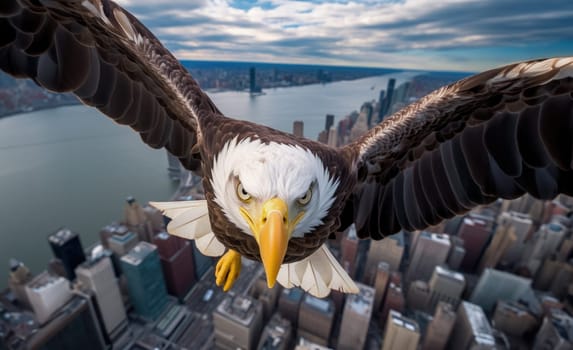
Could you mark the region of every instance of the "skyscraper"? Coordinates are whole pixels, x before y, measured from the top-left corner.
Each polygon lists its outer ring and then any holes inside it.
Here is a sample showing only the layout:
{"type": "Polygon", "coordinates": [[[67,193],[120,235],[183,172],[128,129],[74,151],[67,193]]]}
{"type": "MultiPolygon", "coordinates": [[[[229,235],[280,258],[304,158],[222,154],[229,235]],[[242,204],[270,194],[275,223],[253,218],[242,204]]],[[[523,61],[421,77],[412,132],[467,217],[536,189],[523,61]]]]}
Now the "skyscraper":
{"type": "Polygon", "coordinates": [[[487,318],[480,306],[464,301],[458,307],[455,324],[448,344],[448,349],[454,350],[463,349],[496,349],[495,345],[495,341],[491,327],[487,318]]]}
{"type": "Polygon", "coordinates": [[[352,127],[350,131],[350,136],[349,141],[352,142],[356,140],[361,136],[367,132],[369,128],[368,123],[368,119],[367,112],[365,111],[361,111],[356,121],[352,127]]]}
{"type": "Polygon", "coordinates": [[[387,237],[381,240],[373,240],[370,242],[370,246],[367,257],[364,277],[363,281],[368,284],[373,283],[373,279],[377,269],[378,264],[383,261],[387,263],[391,272],[399,270],[404,251],[404,237],[402,233],[400,233],[387,237]]]}
{"type": "Polygon", "coordinates": [[[457,271],[460,267],[465,255],[464,240],[459,237],[449,235],[451,246],[450,253],[447,259],[447,264],[450,268],[457,271]]]}
{"type": "Polygon", "coordinates": [[[465,255],[460,268],[469,272],[473,271],[481,257],[482,254],[491,235],[490,228],[493,223],[493,218],[486,218],[475,215],[468,215],[463,220],[458,231],[458,236],[464,240],[465,255]]]}
{"type": "Polygon", "coordinates": [[[129,232],[128,228],[125,225],[114,222],[110,224],[103,227],[100,231],[100,241],[104,248],[109,249],[109,245],[108,241],[111,236],[116,235],[123,235],[129,232]]]}
{"type": "Polygon", "coordinates": [[[561,310],[553,310],[553,312],[545,317],[541,327],[537,334],[533,349],[564,350],[569,350],[573,349],[573,318],[561,310]]]}
{"type": "Polygon", "coordinates": [[[443,350],[445,347],[451,335],[456,319],[456,313],[454,308],[451,304],[444,302],[438,302],[433,318],[427,328],[422,346],[422,350],[443,350]]]}
{"type": "Polygon", "coordinates": [[[293,122],[293,134],[298,137],[304,137],[304,122],[298,120],[293,122]]]}
{"type": "Polygon", "coordinates": [[[532,228],[533,222],[528,214],[510,211],[512,212],[504,212],[499,215],[498,220],[498,224],[507,227],[512,227],[516,240],[507,250],[501,260],[503,261],[505,266],[514,266],[522,257],[525,246],[525,242],[529,235],[532,228]]]}
{"type": "Polygon", "coordinates": [[[289,349],[289,345],[292,337],[292,327],[289,321],[281,317],[279,313],[274,313],[265,327],[259,341],[257,350],[285,350],[289,349]]]}
{"type": "Polygon", "coordinates": [[[338,342],[337,349],[361,349],[364,347],[371,317],[373,309],[374,299],[374,289],[366,285],[358,283],[357,285],[360,290],[359,294],[351,294],[347,297],[342,317],[338,342]]]}
{"type": "Polygon", "coordinates": [[[158,252],[155,246],[146,242],[139,242],[130,252],[121,258],[121,264],[122,270],[127,280],[129,296],[136,312],[141,316],[148,319],[156,320],[164,310],[168,302],[166,289],[158,252]]]}
{"type": "Polygon", "coordinates": [[[70,350],[74,349],[91,350],[101,350],[106,349],[101,331],[96,316],[96,312],[89,298],[82,296],[69,294],[71,300],[63,305],[57,314],[43,327],[38,329],[26,342],[25,349],[62,350],[70,350]]]}
{"type": "Polygon", "coordinates": [[[405,312],[405,299],[402,290],[401,286],[391,281],[387,290],[384,300],[381,314],[380,315],[381,326],[384,327],[386,321],[388,320],[388,316],[391,310],[394,310],[400,312],[405,312]]]}
{"type": "Polygon", "coordinates": [[[316,343],[324,346],[328,346],[334,318],[335,309],[332,300],[326,299],[321,299],[314,297],[307,293],[304,297],[300,307],[298,322],[298,336],[303,337],[316,343]]]}
{"type": "Polygon", "coordinates": [[[361,113],[363,112],[365,113],[367,118],[367,122],[368,128],[371,128],[373,124],[372,118],[373,116],[373,107],[371,103],[369,102],[365,102],[361,107],[361,113]]]}
{"type": "Polygon", "coordinates": [[[384,299],[388,285],[390,274],[390,267],[388,263],[383,261],[378,263],[375,279],[374,285],[375,289],[375,296],[373,313],[376,314],[380,311],[380,307],[384,300],[384,299]]]}
{"type": "Polygon", "coordinates": [[[69,281],[62,277],[49,275],[47,272],[43,272],[32,279],[26,286],[26,291],[31,307],[35,314],[39,324],[45,324],[52,317],[55,312],[72,298],[72,293],[69,285],[69,281]]]}
{"type": "Polygon", "coordinates": [[[424,232],[422,232],[415,246],[406,275],[409,282],[416,280],[428,281],[433,273],[435,267],[439,265],[445,264],[448,256],[451,244],[448,235],[424,232]]]}
{"type": "Polygon", "coordinates": [[[446,302],[451,304],[456,309],[462,297],[466,284],[464,275],[440,266],[436,266],[429,282],[430,298],[428,305],[429,312],[434,312],[435,309],[439,302],[446,302]]]}
{"type": "Polygon", "coordinates": [[[411,282],[409,286],[407,295],[406,300],[408,309],[413,310],[426,311],[428,304],[430,300],[430,290],[427,283],[425,281],[417,280],[411,282]]]}
{"type": "Polygon", "coordinates": [[[527,333],[535,330],[539,325],[537,318],[527,307],[515,302],[498,301],[496,304],[495,310],[493,314],[492,320],[496,328],[501,331],[510,336],[522,338],[527,333]]]}
{"type": "Polygon", "coordinates": [[[125,322],[127,318],[117,280],[115,276],[110,258],[103,255],[88,260],[77,267],[76,272],[78,281],[85,287],[93,292],[100,311],[107,334],[111,335],[125,322]]]}
{"type": "Polygon", "coordinates": [[[155,236],[153,242],[157,247],[168,293],[182,300],[196,281],[191,244],[190,242],[175,236],[170,235],[163,231],[155,236]]]}
{"type": "Polygon", "coordinates": [[[107,239],[109,249],[119,258],[124,255],[128,253],[132,248],[136,246],[139,241],[139,237],[133,232],[128,231],[123,234],[115,234],[111,236],[107,239]]]}
{"type": "Polygon", "coordinates": [[[213,319],[215,340],[215,344],[218,349],[226,349],[233,350],[238,348],[245,349],[253,349],[258,345],[259,337],[263,329],[263,312],[261,304],[256,300],[247,296],[239,295],[233,296],[227,295],[213,313],[213,319]]]}
{"type": "Polygon", "coordinates": [[[327,145],[328,145],[335,148],[339,146],[338,137],[338,132],[336,128],[335,127],[331,127],[331,128],[328,132],[328,138],[327,145]]]}
{"type": "Polygon", "coordinates": [[[354,225],[351,225],[342,241],[342,245],[341,249],[342,253],[341,263],[344,269],[346,270],[350,277],[354,278],[356,270],[356,266],[358,250],[358,238],[356,234],[356,230],[354,225]]]}
{"type": "Polygon", "coordinates": [[[278,309],[281,315],[285,318],[290,321],[291,325],[295,328],[297,327],[300,307],[304,293],[301,289],[297,288],[285,289],[287,288],[283,289],[279,298],[278,309]]]}
{"type": "Polygon", "coordinates": [[[573,283],[573,265],[570,263],[567,264],[562,265],[561,264],[562,268],[556,272],[555,277],[551,284],[550,290],[554,296],[560,299],[564,298],[567,293],[568,286],[573,283]]]}
{"type": "Polygon", "coordinates": [[[124,223],[130,231],[136,233],[141,241],[151,242],[154,234],[153,230],[153,226],[151,222],[148,218],[143,208],[139,204],[133,197],[128,197],[124,206],[124,223]]]}
{"type": "Polygon", "coordinates": [[[376,122],[379,123],[383,120],[384,116],[384,112],[385,96],[385,90],[380,90],[379,97],[377,105],[378,105],[378,114],[376,122]]]}
{"type": "Polygon", "coordinates": [[[78,234],[66,228],[62,228],[49,236],[48,239],[49,243],[55,257],[61,260],[65,270],[67,278],[71,281],[75,279],[75,268],[80,264],[86,260],[84,252],[78,234]]]}
{"type": "Polygon", "coordinates": [[[33,277],[29,270],[23,263],[19,261],[14,259],[10,259],[10,270],[8,282],[8,285],[11,291],[17,299],[23,306],[30,307],[28,296],[26,292],[26,285],[31,281],[33,277]]]}
{"type": "Polygon", "coordinates": [[[531,289],[531,280],[509,273],[492,269],[486,269],[482,274],[470,298],[471,302],[480,306],[487,312],[493,311],[495,304],[498,300],[511,301],[516,301],[529,290],[531,289]]]}
{"type": "Polygon", "coordinates": [[[532,239],[528,240],[527,247],[522,260],[522,264],[526,266],[531,273],[531,274],[535,274],[545,259],[556,253],[567,231],[566,231],[565,227],[560,224],[552,221],[551,223],[543,225],[533,234],[532,239]]]}
{"type": "Polygon", "coordinates": [[[327,114],[326,116],[325,127],[324,131],[328,131],[333,127],[334,123],[334,120],[335,116],[331,114],[327,114]]]}
{"type": "Polygon", "coordinates": [[[271,316],[274,312],[279,298],[281,287],[277,284],[272,288],[268,288],[267,284],[266,279],[262,274],[252,286],[249,294],[260,302],[263,307],[263,318],[265,322],[269,320],[271,316]]]}
{"type": "Polygon", "coordinates": [[[399,312],[393,310],[389,313],[384,334],[384,339],[382,347],[382,350],[391,350],[395,349],[406,350],[417,350],[420,338],[420,330],[416,321],[405,317],[399,312]]]}
{"type": "Polygon", "coordinates": [[[566,269],[569,264],[565,262],[558,261],[550,259],[545,259],[541,266],[538,270],[534,277],[533,287],[538,290],[546,291],[550,289],[555,277],[560,270],[566,269]]]}
{"type": "Polygon", "coordinates": [[[384,112],[383,116],[385,117],[389,113],[390,109],[391,108],[394,101],[393,100],[394,90],[396,81],[394,78],[390,78],[392,79],[389,79],[386,91],[386,96],[385,100],[386,102],[384,108],[384,112]]]}
{"type": "Polygon", "coordinates": [[[485,268],[496,268],[510,248],[517,242],[516,228],[509,224],[501,222],[497,227],[491,242],[485,251],[479,263],[479,270],[480,274],[485,268]]]}

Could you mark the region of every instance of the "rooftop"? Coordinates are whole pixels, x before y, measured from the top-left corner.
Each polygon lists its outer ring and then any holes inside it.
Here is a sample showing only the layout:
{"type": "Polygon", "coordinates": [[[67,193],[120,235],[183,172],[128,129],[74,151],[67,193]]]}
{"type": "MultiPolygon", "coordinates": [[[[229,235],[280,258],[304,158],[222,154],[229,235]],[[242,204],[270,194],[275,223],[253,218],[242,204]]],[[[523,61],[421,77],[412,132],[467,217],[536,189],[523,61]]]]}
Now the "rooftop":
{"type": "Polygon", "coordinates": [[[155,245],[142,241],[134,247],[125,255],[120,259],[129,264],[134,265],[138,265],[151,253],[157,249],[155,245]]]}
{"type": "Polygon", "coordinates": [[[49,236],[48,239],[51,243],[59,245],[63,245],[72,239],[78,236],[77,233],[72,232],[70,229],[66,228],[62,228],[57,231],[49,236]]]}
{"type": "Polygon", "coordinates": [[[464,301],[460,307],[462,307],[466,310],[467,319],[471,327],[476,342],[480,344],[489,345],[495,345],[495,340],[493,336],[491,327],[487,318],[481,307],[475,304],[464,301]]]}

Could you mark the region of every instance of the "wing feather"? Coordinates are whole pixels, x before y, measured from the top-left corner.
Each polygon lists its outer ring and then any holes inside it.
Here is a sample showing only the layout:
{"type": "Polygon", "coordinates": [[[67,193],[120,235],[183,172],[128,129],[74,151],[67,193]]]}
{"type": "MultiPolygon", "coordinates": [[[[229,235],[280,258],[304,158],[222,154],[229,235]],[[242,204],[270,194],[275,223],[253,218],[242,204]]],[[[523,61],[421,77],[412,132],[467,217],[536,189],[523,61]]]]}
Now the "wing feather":
{"type": "Polygon", "coordinates": [[[540,199],[552,198],[560,193],[569,193],[573,187],[572,167],[573,153],[573,56],[517,63],[475,75],[439,89],[400,111],[372,129],[360,139],[341,150],[354,161],[357,183],[353,198],[354,216],[359,236],[378,239],[402,229],[423,229],[442,220],[465,212],[478,205],[489,203],[499,197],[511,199],[528,192],[540,199]]]}
{"type": "Polygon", "coordinates": [[[57,92],[72,92],[85,104],[95,107],[118,123],[129,126],[141,134],[143,141],[154,148],[166,147],[170,152],[180,158],[182,164],[191,170],[200,172],[200,156],[195,145],[201,132],[201,118],[207,118],[220,113],[185,69],[138,20],[120,6],[109,0],[59,1],[3,0],[0,10],[0,69],[18,78],[31,78],[42,87],[57,92]]]}

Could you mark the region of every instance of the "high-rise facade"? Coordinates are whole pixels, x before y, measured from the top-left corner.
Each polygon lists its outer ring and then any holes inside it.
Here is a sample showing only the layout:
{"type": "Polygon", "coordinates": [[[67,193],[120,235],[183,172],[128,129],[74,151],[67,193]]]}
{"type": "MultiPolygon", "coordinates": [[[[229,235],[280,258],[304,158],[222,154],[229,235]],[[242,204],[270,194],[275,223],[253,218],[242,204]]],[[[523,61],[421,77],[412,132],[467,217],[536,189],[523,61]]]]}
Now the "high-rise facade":
{"type": "Polygon", "coordinates": [[[304,122],[298,120],[293,122],[293,134],[296,136],[301,138],[304,137],[304,122]]]}
{"type": "Polygon", "coordinates": [[[341,251],[342,255],[341,259],[341,263],[344,269],[346,270],[350,277],[354,278],[356,270],[357,264],[357,260],[359,245],[359,241],[356,232],[355,226],[351,225],[342,241],[341,246],[341,251]]]}
{"type": "Polygon", "coordinates": [[[175,236],[170,235],[163,231],[155,236],[153,242],[157,247],[168,293],[182,300],[196,281],[194,263],[192,253],[191,243],[188,241],[175,236]]]}
{"type": "Polygon", "coordinates": [[[391,309],[399,312],[404,312],[406,304],[404,296],[401,285],[397,284],[393,282],[390,282],[383,302],[382,311],[380,315],[380,322],[382,327],[384,327],[385,323],[388,319],[388,314],[389,316],[391,309]]]}
{"type": "Polygon", "coordinates": [[[43,272],[32,279],[26,286],[26,291],[28,299],[40,325],[47,323],[56,312],[58,310],[72,298],[72,292],[69,285],[69,281],[63,277],[50,275],[46,272],[43,272]]]}
{"type": "Polygon", "coordinates": [[[337,349],[361,349],[364,347],[374,304],[374,289],[366,285],[358,283],[357,285],[360,290],[359,294],[351,294],[347,297],[342,317],[338,340],[337,349]]]}
{"type": "Polygon", "coordinates": [[[232,350],[239,349],[255,349],[258,344],[261,333],[263,329],[263,312],[261,304],[256,300],[247,296],[239,295],[234,296],[228,295],[219,305],[213,313],[213,318],[215,341],[215,346],[219,349],[227,349],[232,350]]]}
{"type": "Polygon", "coordinates": [[[491,236],[491,228],[493,224],[493,218],[476,215],[468,215],[463,219],[457,234],[464,242],[465,254],[460,267],[462,270],[470,272],[475,269],[491,236]]]}
{"type": "Polygon", "coordinates": [[[422,232],[416,243],[408,268],[406,276],[409,282],[416,280],[428,281],[433,273],[435,267],[439,265],[445,264],[448,256],[451,245],[448,235],[424,232],[422,232]]]}
{"type": "Polygon", "coordinates": [[[287,350],[289,347],[293,333],[292,327],[289,321],[282,317],[278,313],[274,313],[266,325],[261,335],[257,348],[257,350],[287,350]]]}
{"type": "Polygon", "coordinates": [[[439,302],[437,306],[433,317],[426,329],[426,331],[422,346],[422,350],[444,350],[450,337],[456,320],[456,314],[455,309],[451,304],[444,302],[439,302]]]}
{"type": "Polygon", "coordinates": [[[441,266],[436,266],[428,285],[430,292],[430,296],[427,308],[428,312],[434,312],[435,309],[439,302],[446,302],[451,304],[456,309],[462,297],[466,284],[465,278],[463,274],[453,271],[441,266]]]}
{"type": "Polygon", "coordinates": [[[375,290],[374,311],[375,314],[379,312],[387,290],[390,276],[390,265],[386,262],[378,262],[375,279],[374,286],[375,290]]]}
{"type": "Polygon", "coordinates": [[[19,261],[14,259],[10,259],[10,269],[8,283],[9,288],[16,298],[23,306],[30,307],[28,296],[26,292],[26,285],[31,281],[33,277],[30,271],[23,263],[19,261]]]}
{"type": "Polygon", "coordinates": [[[533,222],[528,214],[511,211],[501,213],[498,218],[498,225],[514,228],[512,231],[515,236],[515,242],[511,245],[510,245],[501,259],[504,265],[512,267],[513,266],[520,261],[525,247],[525,242],[529,236],[533,226],[533,222]]]}
{"type": "Polygon", "coordinates": [[[66,228],[62,228],[49,236],[48,239],[49,243],[55,257],[61,261],[65,270],[66,276],[70,281],[75,279],[75,268],[80,264],[86,260],[82,245],[80,240],[78,234],[66,228]]]}
{"type": "Polygon", "coordinates": [[[492,329],[485,314],[480,306],[464,301],[458,307],[455,324],[449,340],[448,347],[449,350],[467,349],[484,350],[489,349],[493,350],[496,349],[496,344],[492,329]]]}
{"type": "Polygon", "coordinates": [[[536,336],[534,346],[533,344],[533,349],[562,350],[569,350],[573,349],[573,318],[566,313],[560,310],[554,310],[543,319],[542,325],[536,336]]]}
{"type": "Polygon", "coordinates": [[[106,347],[102,333],[98,323],[95,309],[89,298],[77,295],[70,295],[70,301],[59,307],[59,312],[50,321],[33,334],[33,336],[26,340],[26,349],[61,350],[73,350],[77,349],[88,350],[104,350],[106,347]]]}
{"type": "Polygon", "coordinates": [[[391,350],[395,349],[406,350],[417,350],[421,335],[419,327],[415,321],[404,316],[399,312],[393,310],[389,313],[384,334],[384,338],[382,346],[382,350],[391,350]]]}
{"type": "Polygon", "coordinates": [[[100,311],[107,334],[112,335],[120,326],[126,322],[127,317],[117,280],[114,274],[112,263],[110,258],[106,256],[101,256],[96,258],[87,260],[76,268],[77,281],[93,292],[100,311]]]}
{"type": "Polygon", "coordinates": [[[328,346],[329,344],[332,327],[334,320],[335,309],[332,300],[326,299],[320,299],[306,293],[301,303],[298,321],[298,329],[297,333],[299,337],[303,337],[323,346],[328,346]]]}
{"type": "Polygon", "coordinates": [[[498,300],[511,301],[516,301],[524,294],[531,289],[531,280],[510,273],[492,269],[486,269],[482,274],[470,297],[471,302],[480,306],[487,312],[493,311],[495,304],[498,300]]]}
{"type": "Polygon", "coordinates": [[[534,314],[525,306],[515,302],[498,301],[496,304],[495,310],[492,317],[492,321],[497,329],[510,336],[522,338],[527,333],[532,332],[539,327],[539,322],[534,314]]]}
{"type": "Polygon", "coordinates": [[[121,258],[121,264],[122,270],[127,280],[129,296],[136,312],[142,317],[147,319],[156,320],[164,310],[168,302],[167,293],[158,252],[156,246],[146,242],[139,242],[130,252],[121,258]]]}
{"type": "Polygon", "coordinates": [[[417,280],[411,282],[409,286],[408,291],[406,298],[408,309],[413,310],[426,311],[428,304],[430,300],[430,290],[427,283],[425,281],[417,280]]]}
{"type": "Polygon", "coordinates": [[[297,288],[286,289],[285,287],[282,291],[279,297],[278,306],[278,310],[281,315],[288,320],[295,329],[298,324],[298,319],[299,315],[300,307],[304,293],[301,289],[297,288]]]}

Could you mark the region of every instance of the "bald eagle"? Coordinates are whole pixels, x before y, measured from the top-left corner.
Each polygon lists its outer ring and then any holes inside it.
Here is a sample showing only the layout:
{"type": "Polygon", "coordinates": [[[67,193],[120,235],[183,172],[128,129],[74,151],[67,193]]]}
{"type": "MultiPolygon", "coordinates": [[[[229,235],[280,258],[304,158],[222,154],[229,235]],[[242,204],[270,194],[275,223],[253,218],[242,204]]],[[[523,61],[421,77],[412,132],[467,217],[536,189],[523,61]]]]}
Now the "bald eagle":
{"type": "Polygon", "coordinates": [[[140,134],[143,141],[154,149],[164,147],[181,161],[184,167],[202,176],[206,197],[205,201],[154,203],[172,220],[168,227],[170,233],[196,240],[199,248],[207,255],[222,256],[215,271],[217,283],[228,291],[240,271],[241,257],[262,261],[270,287],[277,281],[287,287],[299,286],[317,296],[325,296],[332,289],[356,293],[357,287],[323,244],[332,233],[354,223],[359,237],[381,239],[400,230],[422,229],[500,197],[512,199],[527,192],[540,199],[550,199],[560,193],[573,194],[572,154],[573,150],[573,57],[547,59],[518,63],[487,71],[439,89],[396,113],[354,142],[338,149],[246,121],[237,121],[224,116],[183,67],[135,17],[110,0],[3,0],[0,6],[0,69],[18,78],[30,78],[46,89],[58,92],[72,92],[84,103],[96,108],[120,124],[128,125],[140,134]]]}

